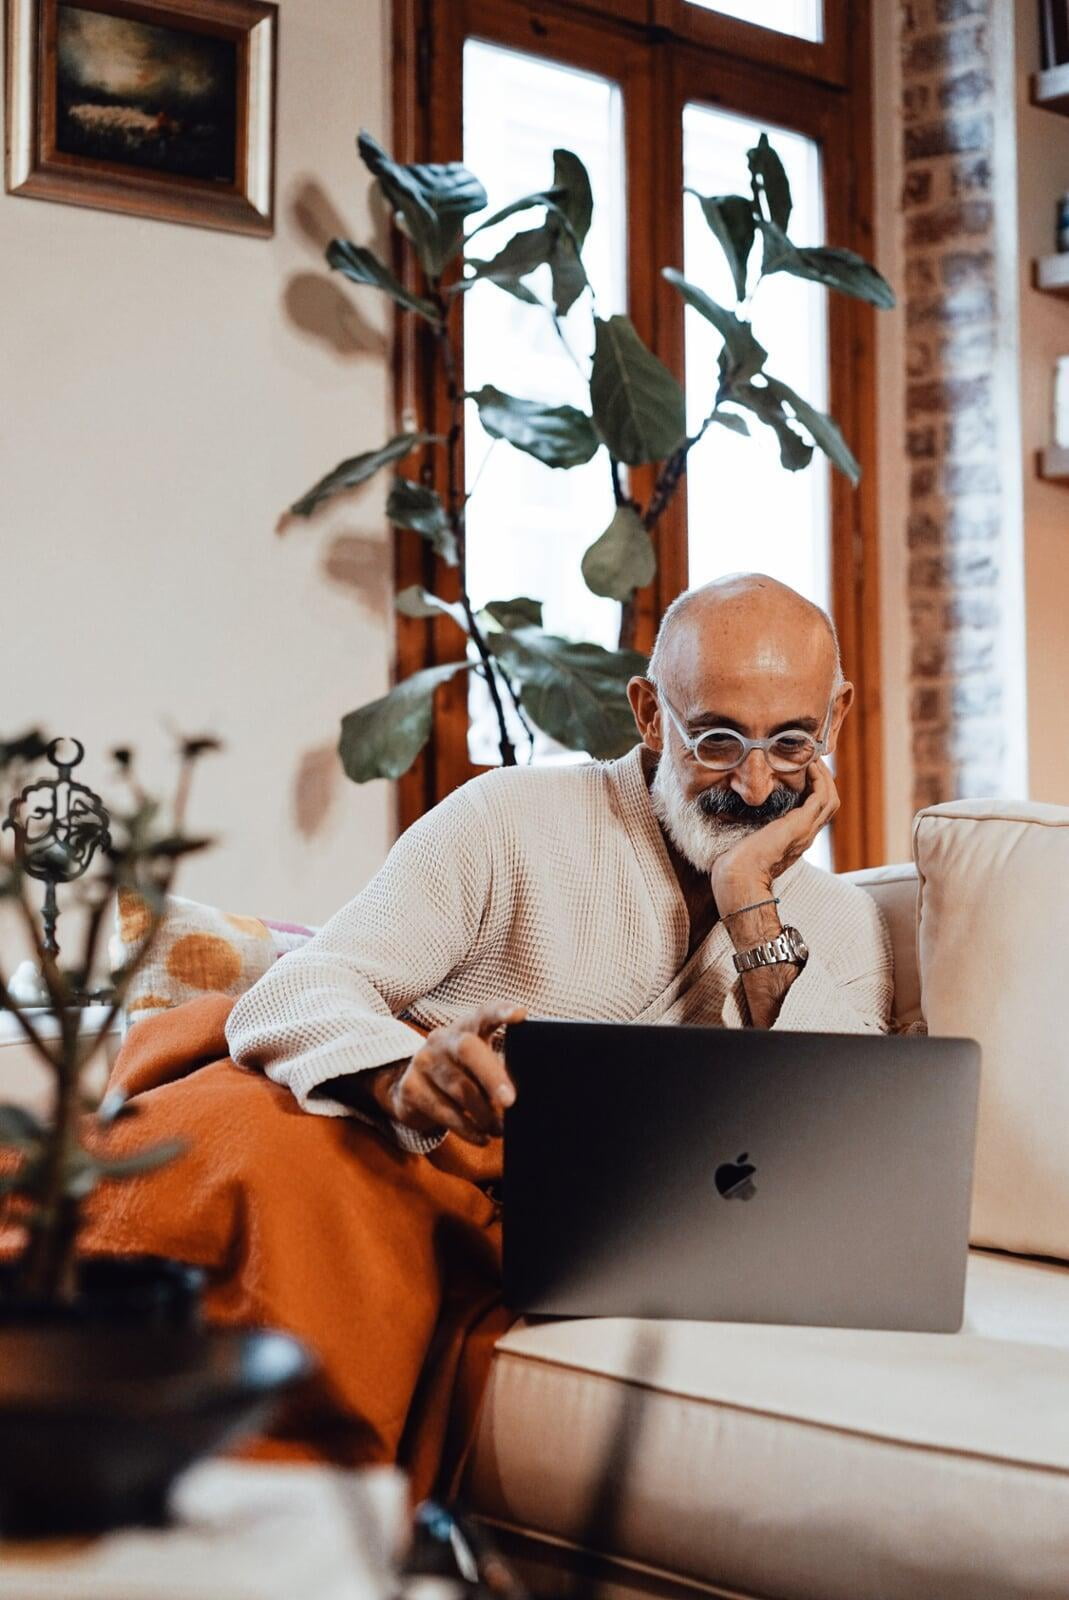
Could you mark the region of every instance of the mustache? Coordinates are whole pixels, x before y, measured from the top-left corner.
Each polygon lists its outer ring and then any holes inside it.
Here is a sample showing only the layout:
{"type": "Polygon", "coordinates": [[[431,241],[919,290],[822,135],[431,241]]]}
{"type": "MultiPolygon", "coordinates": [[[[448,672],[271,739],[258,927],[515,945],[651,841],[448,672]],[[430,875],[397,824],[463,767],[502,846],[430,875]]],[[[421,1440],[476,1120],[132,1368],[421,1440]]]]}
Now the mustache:
{"type": "Polygon", "coordinates": [[[781,784],[771,792],[766,801],[757,807],[746,804],[734,790],[729,788],[712,788],[705,791],[697,798],[696,804],[704,816],[754,826],[761,826],[786,814],[802,802],[805,796],[781,784]]]}

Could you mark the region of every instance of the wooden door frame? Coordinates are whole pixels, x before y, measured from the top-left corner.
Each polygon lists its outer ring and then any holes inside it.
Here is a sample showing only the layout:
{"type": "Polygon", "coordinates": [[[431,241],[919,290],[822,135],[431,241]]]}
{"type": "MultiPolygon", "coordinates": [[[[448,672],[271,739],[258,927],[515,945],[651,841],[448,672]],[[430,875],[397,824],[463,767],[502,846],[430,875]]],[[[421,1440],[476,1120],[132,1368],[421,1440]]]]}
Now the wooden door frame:
{"type": "MultiPolygon", "coordinates": [[[[819,79],[810,75],[813,56],[763,29],[685,6],[681,0],[614,0],[611,23],[597,0],[450,0],[393,0],[393,152],[403,162],[460,156],[462,95],[439,92],[439,84],[460,84],[464,38],[472,35],[605,71],[607,29],[611,29],[613,77],[631,87],[625,124],[629,192],[628,264],[630,313],[640,334],[676,372],[683,369],[683,314],[679,298],[648,262],[682,258],[682,134],[679,108],[685,98],[699,98],[758,115],[771,93],[790,94],[790,124],[822,140],[829,238],[872,258],[871,54],[868,0],[854,0],[847,31],[844,0],[826,0],[828,32],[819,79]],[[656,194],[647,160],[654,121],[663,147],[656,194]],[[849,126],[850,140],[833,136],[849,126]],[[671,50],[650,48],[669,39],[671,50]]],[[[883,861],[883,770],[878,591],[874,311],[859,302],[831,295],[828,336],[830,404],[865,470],[858,490],[833,471],[830,490],[832,603],[846,666],[854,670],[859,701],[844,730],[836,762],[843,803],[834,827],[837,871],[883,861]]],[[[398,781],[398,824],[403,829],[476,770],[466,758],[467,676],[460,674],[440,690],[431,739],[415,766],[398,781]]],[[[398,312],[394,356],[395,410],[399,425],[416,416],[436,432],[447,407],[443,383],[435,381],[424,324],[398,312]]],[[[652,586],[638,595],[638,648],[649,650],[663,608],[686,584],[685,496],[679,493],[657,527],[658,573],[652,586]]],[[[397,676],[462,655],[454,626],[397,617],[397,676]]],[[[419,541],[402,532],[394,539],[397,589],[419,582],[451,597],[456,576],[419,541]]],[[[636,492],[648,493],[650,467],[635,470],[636,492]]],[[[422,477],[434,484],[435,463],[428,461],[422,477]]]]}

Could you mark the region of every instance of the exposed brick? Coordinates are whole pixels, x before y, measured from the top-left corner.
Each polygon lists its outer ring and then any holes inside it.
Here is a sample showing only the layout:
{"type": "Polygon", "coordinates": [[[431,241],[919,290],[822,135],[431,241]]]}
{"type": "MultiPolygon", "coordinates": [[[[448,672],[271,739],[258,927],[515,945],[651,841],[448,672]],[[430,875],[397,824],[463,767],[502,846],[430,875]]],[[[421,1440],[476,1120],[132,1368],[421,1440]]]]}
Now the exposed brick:
{"type": "Polygon", "coordinates": [[[987,48],[986,27],[969,25],[947,31],[918,36],[907,43],[902,52],[902,67],[905,75],[913,76],[952,66],[971,64],[984,59],[987,48]]]}
{"type": "Polygon", "coordinates": [[[938,263],[932,259],[925,257],[914,257],[906,261],[905,280],[907,295],[911,296],[935,288],[938,280],[938,263]]]}
{"type": "Polygon", "coordinates": [[[906,440],[907,455],[914,459],[934,458],[937,453],[937,439],[935,427],[930,425],[919,429],[908,430],[906,440]]]}
{"type": "Polygon", "coordinates": [[[903,85],[902,96],[902,113],[904,122],[912,122],[928,113],[932,103],[932,87],[926,83],[912,83],[903,85]]]}
{"type": "Polygon", "coordinates": [[[938,103],[944,110],[964,107],[975,106],[993,90],[993,81],[989,71],[974,68],[946,80],[940,84],[938,91],[938,103]]]}
{"type": "Polygon", "coordinates": [[[944,624],[948,629],[967,627],[982,629],[994,629],[998,627],[1000,616],[998,602],[982,594],[961,594],[954,597],[945,609],[944,624]]]}
{"type": "Polygon", "coordinates": [[[955,463],[949,462],[944,464],[941,482],[944,493],[950,496],[980,492],[997,493],[1000,487],[1000,477],[997,463],[989,460],[984,462],[955,463]]]}
{"type": "Polygon", "coordinates": [[[907,524],[907,539],[910,550],[922,549],[927,550],[940,547],[943,539],[943,527],[929,512],[914,512],[909,516],[907,524]]]}
{"type": "Polygon", "coordinates": [[[931,344],[922,340],[912,338],[906,343],[905,354],[905,364],[908,377],[915,380],[929,376],[933,368],[933,350],[931,344]]]}
{"type": "Polygon", "coordinates": [[[907,416],[913,418],[926,413],[959,412],[988,402],[990,394],[990,379],[985,375],[966,379],[948,379],[908,384],[906,394],[907,416]]]}
{"type": "Polygon", "coordinates": [[[953,780],[948,764],[940,760],[934,771],[916,771],[914,781],[912,803],[914,811],[919,811],[931,806],[939,804],[953,797],[953,780]]]}
{"type": "Polygon", "coordinates": [[[993,185],[993,170],[990,157],[986,154],[967,157],[954,164],[950,172],[949,192],[952,198],[959,199],[990,193],[993,185]]]}
{"type": "Polygon", "coordinates": [[[986,513],[964,507],[959,503],[948,509],[943,521],[944,535],[949,542],[963,542],[980,543],[997,541],[1001,535],[1001,522],[996,505],[990,512],[986,513]]]}
{"type": "Polygon", "coordinates": [[[944,724],[949,714],[950,694],[946,686],[932,687],[924,686],[915,689],[911,697],[911,716],[914,726],[933,723],[944,724]]]}
{"type": "Polygon", "coordinates": [[[993,454],[997,446],[997,427],[993,413],[971,412],[964,416],[951,418],[944,426],[942,440],[942,450],[947,457],[958,458],[965,456],[993,454]]]}
{"type": "Polygon", "coordinates": [[[912,472],[910,478],[910,494],[913,499],[922,498],[932,493],[936,486],[936,472],[933,466],[917,467],[912,472]]]}
{"type": "Polygon", "coordinates": [[[935,636],[928,638],[914,638],[911,651],[911,677],[915,679],[941,677],[945,670],[947,655],[945,643],[941,637],[935,636]]]}
{"type": "Polygon", "coordinates": [[[938,340],[935,358],[944,376],[953,377],[982,374],[990,371],[996,352],[996,339],[994,321],[990,318],[984,318],[982,326],[968,327],[961,325],[955,327],[951,335],[938,340]]]}
{"type": "Polygon", "coordinates": [[[991,228],[993,212],[989,201],[969,200],[948,203],[929,211],[919,212],[908,219],[906,233],[907,245],[936,245],[962,235],[977,235],[987,233],[991,228]]]}
{"type": "Polygon", "coordinates": [[[903,137],[903,154],[907,162],[946,155],[990,149],[992,130],[991,116],[986,114],[965,116],[949,115],[937,121],[906,127],[903,137]]]}
{"type": "Polygon", "coordinates": [[[943,283],[949,287],[990,281],[994,273],[995,265],[994,252],[988,248],[980,250],[952,251],[943,255],[939,264],[940,273],[943,283]]]}
{"type": "Polygon", "coordinates": [[[995,316],[995,294],[992,288],[969,288],[963,291],[956,291],[928,301],[910,301],[907,305],[907,326],[912,330],[924,327],[957,328],[992,322],[995,316]]]}
{"type": "Polygon", "coordinates": [[[935,19],[943,24],[959,20],[964,17],[987,15],[989,0],[935,0],[935,19]]]}
{"type": "Polygon", "coordinates": [[[940,769],[947,764],[947,729],[914,729],[912,744],[914,760],[919,773],[927,769],[940,769]]]}
{"type": "Polygon", "coordinates": [[[929,204],[931,200],[933,175],[931,169],[916,169],[906,175],[902,188],[901,205],[903,210],[929,204]]]}

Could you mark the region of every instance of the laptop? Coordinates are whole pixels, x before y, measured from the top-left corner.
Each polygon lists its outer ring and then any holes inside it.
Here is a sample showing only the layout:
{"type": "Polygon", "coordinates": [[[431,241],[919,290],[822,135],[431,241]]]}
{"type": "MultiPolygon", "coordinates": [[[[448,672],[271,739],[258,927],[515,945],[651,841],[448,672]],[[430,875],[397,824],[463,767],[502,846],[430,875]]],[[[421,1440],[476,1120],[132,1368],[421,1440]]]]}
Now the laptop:
{"type": "Polygon", "coordinates": [[[505,1049],[518,1098],[504,1116],[503,1265],[505,1303],[519,1313],[700,1319],[896,1330],[958,1332],[962,1322],[980,1067],[980,1047],[969,1039],[803,1033],[698,1027],[530,1020],[508,1027],[505,1049]]]}

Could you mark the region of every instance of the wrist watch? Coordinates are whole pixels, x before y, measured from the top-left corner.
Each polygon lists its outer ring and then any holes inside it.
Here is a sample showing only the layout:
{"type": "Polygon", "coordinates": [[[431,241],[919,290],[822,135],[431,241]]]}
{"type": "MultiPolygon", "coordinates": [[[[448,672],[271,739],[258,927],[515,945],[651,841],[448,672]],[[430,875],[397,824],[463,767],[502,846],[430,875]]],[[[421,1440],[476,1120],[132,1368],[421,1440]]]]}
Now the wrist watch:
{"type": "Polygon", "coordinates": [[[736,971],[740,973],[751,971],[757,968],[779,964],[789,963],[803,969],[808,959],[809,951],[799,931],[792,926],[784,926],[778,935],[747,950],[735,953],[733,959],[736,971]]]}

